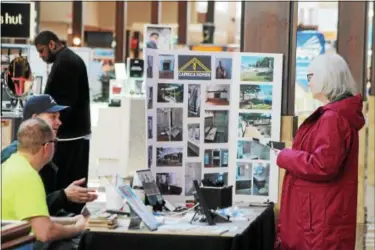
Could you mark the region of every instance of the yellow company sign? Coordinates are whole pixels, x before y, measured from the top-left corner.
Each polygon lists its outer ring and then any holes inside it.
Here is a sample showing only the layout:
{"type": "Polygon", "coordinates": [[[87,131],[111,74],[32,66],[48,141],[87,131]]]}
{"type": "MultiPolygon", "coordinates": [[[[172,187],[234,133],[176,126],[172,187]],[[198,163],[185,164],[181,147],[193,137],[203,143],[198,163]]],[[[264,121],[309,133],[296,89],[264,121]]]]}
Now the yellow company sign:
{"type": "Polygon", "coordinates": [[[196,58],[195,57],[190,60],[184,65],[179,69],[179,76],[192,77],[210,77],[211,75],[211,70],[208,68],[200,61],[196,58]]]}

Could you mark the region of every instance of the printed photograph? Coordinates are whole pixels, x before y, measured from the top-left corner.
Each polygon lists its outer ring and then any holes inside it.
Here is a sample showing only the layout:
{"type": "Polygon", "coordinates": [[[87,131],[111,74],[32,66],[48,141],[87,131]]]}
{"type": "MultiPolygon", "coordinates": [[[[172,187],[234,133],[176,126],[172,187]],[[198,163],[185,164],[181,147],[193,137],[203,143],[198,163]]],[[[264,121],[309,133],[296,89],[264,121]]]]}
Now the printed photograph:
{"type": "Polygon", "coordinates": [[[153,127],[153,118],[152,116],[148,116],[148,122],[147,126],[148,130],[148,139],[152,139],[153,137],[152,129],[153,127]]]}
{"type": "Polygon", "coordinates": [[[171,148],[173,147],[159,147],[157,148],[156,149],[156,159],[157,157],[156,166],[159,167],[178,167],[182,166],[183,154],[183,148],[177,147],[171,148]]]}
{"type": "Polygon", "coordinates": [[[229,116],[229,112],[227,111],[205,111],[204,131],[205,133],[205,143],[228,143],[228,138],[229,116]]]}
{"type": "Polygon", "coordinates": [[[148,109],[153,109],[153,87],[148,87],[147,90],[147,105],[148,109]]]}
{"type": "Polygon", "coordinates": [[[199,153],[200,135],[200,124],[198,123],[196,124],[188,124],[188,144],[187,151],[188,157],[199,157],[199,153]]]}
{"type": "Polygon", "coordinates": [[[228,184],[228,173],[208,173],[204,174],[204,180],[209,183],[216,184],[222,184],[223,186],[227,186],[228,184]]]}
{"type": "Polygon", "coordinates": [[[208,84],[206,88],[206,104],[209,105],[219,106],[224,105],[229,105],[230,103],[230,85],[216,84],[208,84]]]}
{"type": "Polygon", "coordinates": [[[178,58],[178,79],[181,80],[211,80],[211,56],[204,56],[200,55],[195,56],[187,55],[179,55],[178,58]]]}
{"type": "Polygon", "coordinates": [[[145,44],[144,48],[152,49],[167,50],[171,49],[172,42],[173,36],[171,27],[164,26],[159,26],[147,25],[145,28],[145,36],[144,38],[145,44]]]}
{"type": "Polygon", "coordinates": [[[271,139],[271,118],[272,120],[271,114],[253,113],[239,113],[238,123],[239,121],[238,130],[238,137],[243,138],[271,139]]]}
{"type": "Polygon", "coordinates": [[[193,183],[194,180],[197,180],[199,182],[201,181],[202,173],[202,166],[201,162],[190,162],[185,164],[185,195],[187,196],[191,196],[195,190],[193,183]]]}
{"type": "Polygon", "coordinates": [[[149,55],[147,57],[147,70],[146,68],[147,74],[147,78],[153,78],[153,56],[149,55]]]}
{"type": "Polygon", "coordinates": [[[257,110],[271,110],[272,108],[272,101],[273,91],[272,93],[273,86],[271,85],[240,85],[240,109],[257,110]]]}
{"type": "Polygon", "coordinates": [[[206,149],[204,152],[204,167],[207,168],[211,168],[228,167],[228,160],[229,162],[228,153],[228,149],[206,149]]]}
{"type": "Polygon", "coordinates": [[[182,141],[183,139],[182,131],[183,117],[183,108],[157,108],[157,141],[182,141]]]}
{"type": "Polygon", "coordinates": [[[250,163],[237,163],[236,178],[235,190],[235,194],[242,195],[251,195],[252,187],[252,164],[250,163]]]}
{"type": "Polygon", "coordinates": [[[257,163],[253,163],[253,180],[252,193],[253,195],[268,196],[269,194],[269,189],[270,169],[270,165],[271,164],[267,163],[255,162],[257,163]]]}
{"type": "Polygon", "coordinates": [[[162,195],[181,195],[182,191],[182,179],[180,178],[179,177],[177,173],[173,172],[168,172],[166,173],[156,173],[156,183],[162,195]]]}
{"type": "Polygon", "coordinates": [[[174,79],[174,64],[175,58],[174,60],[174,55],[160,55],[159,58],[159,78],[162,79],[174,79]]]}
{"type": "Polygon", "coordinates": [[[184,91],[184,85],[182,84],[172,84],[158,83],[157,102],[160,103],[183,103],[184,91]]]}
{"type": "Polygon", "coordinates": [[[152,164],[152,146],[148,146],[148,168],[151,168],[152,164]]]}
{"type": "Polygon", "coordinates": [[[241,64],[240,75],[241,81],[245,81],[266,82],[272,82],[273,80],[274,64],[274,58],[272,57],[254,56],[242,56],[241,59],[241,64]]]}
{"type": "Polygon", "coordinates": [[[216,79],[228,79],[228,80],[232,78],[232,59],[230,58],[216,58],[215,66],[216,68],[216,79]]]}
{"type": "Polygon", "coordinates": [[[197,84],[189,84],[188,87],[188,117],[200,117],[200,104],[201,96],[201,86],[197,84]]]}
{"type": "Polygon", "coordinates": [[[237,148],[237,159],[240,160],[270,160],[270,149],[266,146],[259,143],[257,143],[253,141],[238,141],[237,148]]]}

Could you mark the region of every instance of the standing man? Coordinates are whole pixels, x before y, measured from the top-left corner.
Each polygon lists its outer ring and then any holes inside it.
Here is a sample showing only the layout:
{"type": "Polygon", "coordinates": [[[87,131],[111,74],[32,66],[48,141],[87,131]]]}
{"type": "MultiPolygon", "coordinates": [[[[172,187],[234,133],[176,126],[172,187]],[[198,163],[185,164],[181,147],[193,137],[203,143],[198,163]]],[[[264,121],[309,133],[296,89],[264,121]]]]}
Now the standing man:
{"type": "MultiPolygon", "coordinates": [[[[51,95],[59,105],[70,106],[70,110],[61,114],[62,125],[59,129],[57,135],[59,140],[53,160],[59,168],[57,176],[57,188],[60,189],[66,187],[75,180],[85,178],[87,186],[89,158],[89,140],[91,133],[90,108],[89,83],[85,64],[81,58],[71,50],[63,45],[57,36],[52,31],[43,31],[36,36],[34,43],[39,54],[43,61],[49,64],[53,63],[46,85],[45,93],[51,95]]],[[[85,204],[72,204],[68,210],[70,212],[79,213],[85,204]]]]}

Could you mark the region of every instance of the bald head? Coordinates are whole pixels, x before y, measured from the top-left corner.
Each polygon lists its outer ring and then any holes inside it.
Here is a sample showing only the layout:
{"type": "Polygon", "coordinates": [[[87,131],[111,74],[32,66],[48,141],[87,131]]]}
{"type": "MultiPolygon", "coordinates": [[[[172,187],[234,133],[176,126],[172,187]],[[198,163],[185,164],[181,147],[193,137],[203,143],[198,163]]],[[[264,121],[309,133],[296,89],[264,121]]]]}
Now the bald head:
{"type": "Polygon", "coordinates": [[[54,139],[53,131],[49,125],[43,120],[39,118],[34,118],[23,121],[18,129],[17,138],[19,142],[18,150],[25,153],[31,154],[33,155],[37,153],[44,144],[54,139]]]}

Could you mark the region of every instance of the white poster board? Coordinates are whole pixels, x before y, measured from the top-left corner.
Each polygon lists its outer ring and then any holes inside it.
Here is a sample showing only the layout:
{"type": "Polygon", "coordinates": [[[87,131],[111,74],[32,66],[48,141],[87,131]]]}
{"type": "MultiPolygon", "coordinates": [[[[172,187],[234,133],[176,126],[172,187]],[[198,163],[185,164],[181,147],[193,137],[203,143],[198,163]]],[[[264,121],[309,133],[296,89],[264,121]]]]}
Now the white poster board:
{"type": "Polygon", "coordinates": [[[233,185],[234,201],[256,202],[277,201],[278,195],[278,168],[276,164],[276,157],[270,148],[254,142],[252,138],[257,138],[263,143],[280,140],[281,103],[282,85],[282,54],[276,54],[215,52],[214,53],[176,51],[163,51],[150,49],[146,51],[147,71],[146,81],[147,89],[147,102],[148,167],[152,170],[163,195],[170,195],[179,201],[192,199],[193,189],[193,180],[210,179],[214,181],[222,181],[227,185],[233,185]]]}

